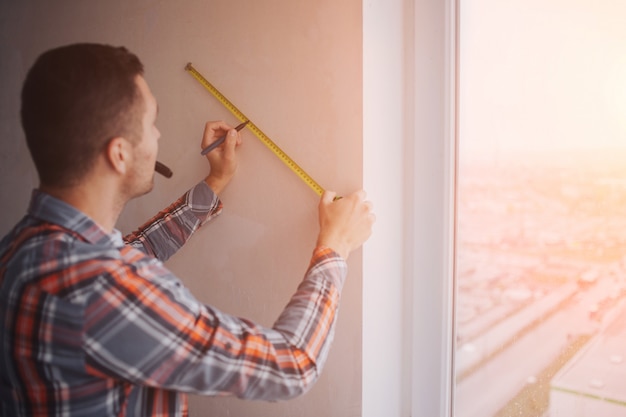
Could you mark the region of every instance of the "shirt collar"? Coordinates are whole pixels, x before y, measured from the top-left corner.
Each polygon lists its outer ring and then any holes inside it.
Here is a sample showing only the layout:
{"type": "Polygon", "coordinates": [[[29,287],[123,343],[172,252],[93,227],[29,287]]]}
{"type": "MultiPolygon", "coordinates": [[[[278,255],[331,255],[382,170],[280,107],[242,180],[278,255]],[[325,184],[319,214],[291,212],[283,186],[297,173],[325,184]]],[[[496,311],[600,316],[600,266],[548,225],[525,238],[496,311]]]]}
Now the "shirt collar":
{"type": "Polygon", "coordinates": [[[118,248],[123,246],[124,244],[120,231],[115,229],[112,233],[108,234],[95,222],[89,217],[71,205],[48,194],[39,190],[35,189],[32,193],[31,199],[28,211],[29,215],[40,220],[55,224],[75,232],[81,236],[90,243],[111,246],[118,248]]]}

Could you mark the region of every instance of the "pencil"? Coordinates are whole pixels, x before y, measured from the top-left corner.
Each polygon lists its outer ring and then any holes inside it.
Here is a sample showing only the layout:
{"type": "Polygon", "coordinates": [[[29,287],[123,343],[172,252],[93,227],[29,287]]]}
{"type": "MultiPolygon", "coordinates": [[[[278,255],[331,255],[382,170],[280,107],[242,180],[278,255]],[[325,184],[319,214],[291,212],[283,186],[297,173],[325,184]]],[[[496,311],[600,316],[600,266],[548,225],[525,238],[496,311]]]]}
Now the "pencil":
{"type": "Polygon", "coordinates": [[[158,161],[156,161],[155,166],[155,171],[160,174],[168,178],[172,177],[173,173],[167,166],[162,163],[158,161]]]}

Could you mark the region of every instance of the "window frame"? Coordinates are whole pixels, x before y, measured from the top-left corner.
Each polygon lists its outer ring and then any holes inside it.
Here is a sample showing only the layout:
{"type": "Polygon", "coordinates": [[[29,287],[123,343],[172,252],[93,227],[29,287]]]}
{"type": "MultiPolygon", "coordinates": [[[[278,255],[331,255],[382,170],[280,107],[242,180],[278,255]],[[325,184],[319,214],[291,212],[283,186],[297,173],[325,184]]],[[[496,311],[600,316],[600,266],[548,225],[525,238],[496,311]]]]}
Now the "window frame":
{"type": "Polygon", "coordinates": [[[454,405],[454,251],[457,135],[458,29],[458,0],[363,1],[364,159],[364,186],[375,205],[377,220],[374,234],[363,248],[363,371],[362,416],[390,415],[415,416],[427,415],[452,416],[454,405]]]}

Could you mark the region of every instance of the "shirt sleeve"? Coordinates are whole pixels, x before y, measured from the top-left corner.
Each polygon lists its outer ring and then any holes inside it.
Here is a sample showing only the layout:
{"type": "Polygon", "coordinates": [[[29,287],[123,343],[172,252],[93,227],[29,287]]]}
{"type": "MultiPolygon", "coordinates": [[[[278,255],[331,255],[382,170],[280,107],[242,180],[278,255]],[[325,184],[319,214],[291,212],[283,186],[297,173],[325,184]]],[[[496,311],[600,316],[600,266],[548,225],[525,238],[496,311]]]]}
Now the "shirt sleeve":
{"type": "Polygon", "coordinates": [[[168,207],[163,210],[135,231],[124,237],[125,243],[139,250],[160,260],[165,261],[178,251],[199,227],[221,213],[222,209],[222,204],[218,197],[205,182],[201,181],[168,207]]]}
{"type": "Polygon", "coordinates": [[[87,304],[85,345],[87,371],[94,375],[124,379],[131,382],[171,390],[210,395],[230,394],[249,399],[278,400],[291,398],[307,391],[320,374],[333,338],[341,291],[347,272],[346,262],[329,248],[318,247],[314,252],[305,277],[271,329],[224,313],[198,302],[183,285],[156,260],[137,270],[137,276],[130,271],[112,273],[100,286],[101,294],[87,304]]]}

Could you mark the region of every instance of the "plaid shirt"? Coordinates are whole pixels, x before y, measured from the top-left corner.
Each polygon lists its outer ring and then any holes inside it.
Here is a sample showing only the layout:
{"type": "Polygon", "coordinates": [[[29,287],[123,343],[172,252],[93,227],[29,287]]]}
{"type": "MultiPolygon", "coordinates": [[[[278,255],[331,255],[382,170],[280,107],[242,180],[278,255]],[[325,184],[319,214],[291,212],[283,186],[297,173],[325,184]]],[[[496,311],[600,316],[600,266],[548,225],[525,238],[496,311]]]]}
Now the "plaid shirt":
{"type": "Polygon", "coordinates": [[[332,338],[340,293],[346,273],[345,261],[328,248],[316,248],[303,281],[272,328],[265,328],[201,304],[162,263],[180,248],[198,227],[221,212],[221,202],[203,181],[124,240],[118,230],[109,235],[82,213],[61,201],[34,190],[28,214],[0,243],[0,415],[6,417],[33,416],[184,416],[188,414],[186,392],[210,395],[232,394],[242,398],[272,400],[286,399],[305,392],[317,378],[325,361],[332,338]]]}

